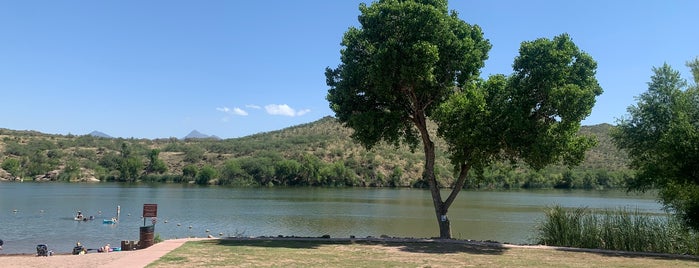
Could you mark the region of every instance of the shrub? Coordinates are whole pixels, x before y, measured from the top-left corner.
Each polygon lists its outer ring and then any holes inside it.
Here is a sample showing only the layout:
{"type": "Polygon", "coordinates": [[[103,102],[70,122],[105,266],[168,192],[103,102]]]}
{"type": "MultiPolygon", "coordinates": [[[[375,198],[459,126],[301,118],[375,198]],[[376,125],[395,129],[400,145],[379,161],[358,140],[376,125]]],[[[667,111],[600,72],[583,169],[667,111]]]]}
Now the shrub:
{"type": "Polygon", "coordinates": [[[676,218],[669,215],[657,216],[643,214],[637,211],[629,211],[625,209],[596,211],[586,208],[578,208],[567,210],[559,206],[555,206],[547,209],[544,221],[537,226],[538,232],[537,243],[546,245],[628,251],[699,255],[699,234],[684,227],[676,218]]]}

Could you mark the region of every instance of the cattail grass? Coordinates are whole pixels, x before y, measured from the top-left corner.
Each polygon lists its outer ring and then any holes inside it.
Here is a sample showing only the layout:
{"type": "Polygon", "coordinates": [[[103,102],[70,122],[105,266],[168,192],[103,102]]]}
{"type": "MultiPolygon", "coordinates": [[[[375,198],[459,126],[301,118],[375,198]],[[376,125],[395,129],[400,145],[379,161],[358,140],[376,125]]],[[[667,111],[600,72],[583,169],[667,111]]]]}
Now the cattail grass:
{"type": "Polygon", "coordinates": [[[644,252],[699,255],[699,235],[683,226],[676,218],[669,215],[662,216],[643,214],[638,211],[630,211],[626,209],[606,210],[597,211],[586,208],[565,209],[557,205],[546,209],[545,218],[537,227],[537,243],[546,245],[572,247],[644,252]]]}

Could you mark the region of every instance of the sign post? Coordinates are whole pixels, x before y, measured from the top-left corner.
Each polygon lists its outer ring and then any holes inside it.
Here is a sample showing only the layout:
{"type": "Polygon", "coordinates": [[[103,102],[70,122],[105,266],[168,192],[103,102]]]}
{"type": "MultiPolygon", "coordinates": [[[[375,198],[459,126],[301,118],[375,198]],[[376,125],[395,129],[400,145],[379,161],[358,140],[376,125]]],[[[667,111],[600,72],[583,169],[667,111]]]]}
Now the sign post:
{"type": "Polygon", "coordinates": [[[152,246],[154,243],[154,226],[156,221],[157,213],[157,204],[143,204],[143,214],[142,214],[144,221],[144,226],[140,228],[140,233],[139,248],[146,248],[152,246]],[[146,218],[151,217],[153,225],[149,226],[146,226],[146,218]]]}
{"type": "Polygon", "coordinates": [[[143,212],[142,216],[144,219],[144,227],[146,224],[146,218],[149,217],[157,217],[157,204],[144,204],[143,207],[143,212]]]}

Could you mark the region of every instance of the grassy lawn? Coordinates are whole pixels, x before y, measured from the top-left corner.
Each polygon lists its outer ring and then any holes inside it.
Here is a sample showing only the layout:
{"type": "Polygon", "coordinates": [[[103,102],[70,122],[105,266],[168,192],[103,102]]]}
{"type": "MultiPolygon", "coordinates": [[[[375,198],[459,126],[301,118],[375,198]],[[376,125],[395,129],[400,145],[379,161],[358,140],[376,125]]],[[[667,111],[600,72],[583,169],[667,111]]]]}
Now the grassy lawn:
{"type": "Polygon", "coordinates": [[[699,259],[693,259],[666,257],[638,256],[604,253],[575,252],[563,250],[520,247],[507,247],[451,243],[423,242],[416,243],[406,242],[389,242],[383,243],[367,242],[305,241],[251,240],[205,240],[207,241],[188,242],[147,267],[155,267],[326,267],[512,267],[699,267],[699,259]]]}

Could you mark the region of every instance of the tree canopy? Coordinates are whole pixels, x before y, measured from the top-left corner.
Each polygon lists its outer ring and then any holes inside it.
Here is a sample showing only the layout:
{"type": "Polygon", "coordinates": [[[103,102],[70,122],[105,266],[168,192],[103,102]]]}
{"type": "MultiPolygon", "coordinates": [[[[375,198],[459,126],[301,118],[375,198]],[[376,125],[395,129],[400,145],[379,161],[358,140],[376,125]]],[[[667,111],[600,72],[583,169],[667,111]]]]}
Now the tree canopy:
{"type": "Polygon", "coordinates": [[[680,73],[667,64],[653,70],[654,74],[648,84],[648,90],[637,97],[637,104],[627,108],[628,116],[621,119],[612,136],[618,147],[628,151],[631,161],[630,166],[637,171],[635,178],[629,182],[630,189],[643,190],[658,188],[660,199],[666,207],[676,212],[690,227],[699,230],[699,87],[699,57],[687,64],[694,76],[694,84],[691,85],[681,78],[680,73]]]}
{"type": "Polygon", "coordinates": [[[335,69],[326,68],[327,82],[330,88],[327,98],[337,118],[355,130],[352,136],[369,148],[382,140],[392,143],[406,142],[416,147],[420,140],[414,126],[415,122],[424,121],[423,116],[427,115],[451,94],[455,86],[470,83],[476,79],[491,47],[478,26],[468,24],[458,18],[455,12],[447,13],[447,1],[409,1],[381,0],[369,6],[361,3],[359,20],[361,28],[351,28],[346,32],[342,41],[341,64],[335,69]]]}
{"type": "Polygon", "coordinates": [[[471,168],[482,169],[497,159],[522,159],[531,166],[539,168],[562,159],[569,164],[580,163],[585,150],[595,143],[589,138],[577,136],[581,120],[589,114],[597,96],[602,92],[595,78],[596,64],[589,55],[579,50],[567,35],[559,35],[552,40],[542,39],[522,43],[520,54],[514,61],[514,72],[511,76],[495,75],[484,81],[478,76],[491,46],[478,26],[469,24],[459,18],[455,11],[449,12],[447,1],[431,0],[381,0],[368,6],[361,4],[359,20],[361,28],[349,28],[342,41],[341,64],[335,69],[327,68],[328,99],[331,108],[342,123],[354,130],[352,137],[370,149],[379,142],[383,141],[394,144],[406,143],[415,148],[421,143],[425,154],[423,179],[429,184],[442,239],[451,237],[447,211],[461,189],[471,168]],[[450,156],[458,176],[447,199],[442,199],[434,171],[435,153],[433,139],[427,126],[429,119],[437,123],[438,133],[448,143],[450,156]]]}

